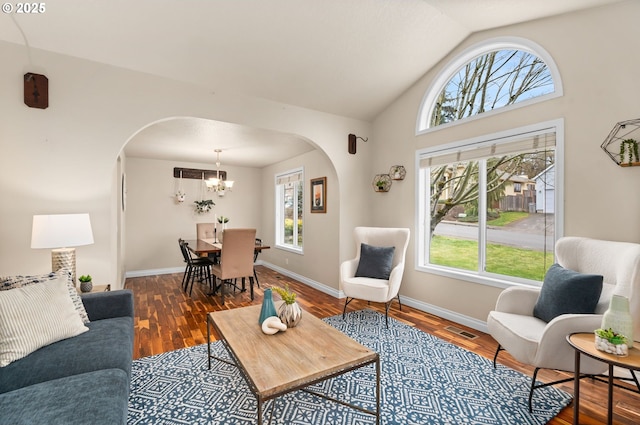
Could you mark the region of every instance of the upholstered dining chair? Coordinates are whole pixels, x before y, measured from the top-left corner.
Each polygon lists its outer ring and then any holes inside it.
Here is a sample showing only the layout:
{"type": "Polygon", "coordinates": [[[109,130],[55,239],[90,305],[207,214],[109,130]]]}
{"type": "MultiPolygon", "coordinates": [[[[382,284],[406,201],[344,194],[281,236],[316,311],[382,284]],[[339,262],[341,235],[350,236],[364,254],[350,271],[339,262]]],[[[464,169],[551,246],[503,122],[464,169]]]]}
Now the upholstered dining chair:
{"type": "Polygon", "coordinates": [[[358,299],[385,304],[385,320],[388,328],[388,311],[393,300],[397,298],[400,308],[402,307],[399,295],[404,269],[406,252],[410,236],[410,229],[404,228],[356,227],[354,231],[354,237],[356,244],[356,258],[341,263],[340,270],[340,280],[343,291],[346,297],[343,313],[343,318],[345,317],[348,304],[354,299],[358,299]]]}
{"type": "MultiPolygon", "coordinates": [[[[216,239],[216,230],[215,223],[197,223],[196,225],[197,235],[197,239],[216,239]]],[[[208,254],[209,259],[215,263],[219,262],[219,253],[215,252],[217,253],[212,253],[208,254]]]]}
{"type": "MultiPolygon", "coordinates": [[[[634,339],[640,338],[640,244],[599,240],[580,237],[565,237],[558,240],[555,247],[556,262],[547,273],[542,287],[513,286],[506,289],[499,295],[495,309],[488,314],[487,324],[489,333],[499,343],[494,358],[494,368],[500,351],[505,350],[518,361],[535,367],[529,394],[529,410],[532,411],[532,398],[535,389],[569,381],[574,377],[546,383],[535,383],[539,369],[550,369],[574,373],[574,350],[566,340],[566,335],[577,332],[592,332],[601,326],[603,314],[608,307],[612,294],[621,295],[629,298],[631,314],[634,319],[634,339]],[[598,289],[591,276],[601,277],[601,291],[591,292],[593,287],[598,289]],[[586,302],[591,302],[592,314],[576,313],[583,310],[586,302]],[[592,300],[588,295],[592,292],[592,300]]],[[[582,356],[580,371],[585,376],[602,375],[607,369],[607,364],[582,356]]],[[[632,373],[632,378],[640,389],[637,379],[632,373]]]]}
{"type": "Polygon", "coordinates": [[[197,235],[197,239],[213,239],[215,236],[215,223],[197,223],[196,225],[197,235]]]}
{"type": "Polygon", "coordinates": [[[252,301],[254,298],[254,258],[256,229],[233,228],[224,230],[224,237],[221,251],[219,264],[214,264],[211,270],[216,279],[216,283],[220,279],[220,285],[214,285],[214,291],[219,289],[221,297],[222,304],[224,304],[225,291],[224,290],[226,284],[233,284],[233,280],[241,278],[243,283],[243,291],[245,286],[245,278],[249,278],[251,297],[252,301]]]}

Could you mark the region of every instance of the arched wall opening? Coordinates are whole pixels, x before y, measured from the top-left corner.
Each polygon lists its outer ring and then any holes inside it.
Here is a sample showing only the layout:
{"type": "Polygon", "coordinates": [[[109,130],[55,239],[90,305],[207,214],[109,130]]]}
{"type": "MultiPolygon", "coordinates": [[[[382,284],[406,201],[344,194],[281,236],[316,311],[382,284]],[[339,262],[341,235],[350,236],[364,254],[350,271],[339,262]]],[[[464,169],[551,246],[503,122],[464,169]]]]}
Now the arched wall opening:
{"type": "Polygon", "coordinates": [[[261,253],[260,259],[263,263],[282,272],[302,277],[317,286],[325,286],[328,292],[338,293],[336,272],[316,261],[319,255],[336,257],[327,259],[328,263],[338,263],[339,241],[339,184],[336,169],[328,155],[313,141],[300,135],[207,119],[188,117],[171,117],[152,122],[135,132],[124,145],[118,158],[119,178],[122,183],[118,185],[118,262],[119,274],[123,282],[127,277],[182,272],[184,267],[177,245],[177,238],[196,239],[195,224],[201,222],[213,222],[217,214],[230,217],[229,227],[255,227],[262,240],[272,248],[261,253]],[[274,174],[299,165],[304,168],[304,229],[305,251],[302,256],[274,248],[275,220],[274,189],[274,174]],[[200,180],[174,178],[173,167],[217,170],[214,149],[222,149],[220,156],[220,170],[227,172],[228,178],[235,181],[233,190],[220,197],[214,192],[207,192],[200,180]],[[324,214],[310,214],[309,180],[318,177],[326,177],[329,190],[327,196],[328,211],[324,214]],[[209,214],[196,214],[193,201],[210,198],[216,204],[209,214]],[[179,186],[186,194],[185,202],[178,202],[174,195],[179,186]]]}

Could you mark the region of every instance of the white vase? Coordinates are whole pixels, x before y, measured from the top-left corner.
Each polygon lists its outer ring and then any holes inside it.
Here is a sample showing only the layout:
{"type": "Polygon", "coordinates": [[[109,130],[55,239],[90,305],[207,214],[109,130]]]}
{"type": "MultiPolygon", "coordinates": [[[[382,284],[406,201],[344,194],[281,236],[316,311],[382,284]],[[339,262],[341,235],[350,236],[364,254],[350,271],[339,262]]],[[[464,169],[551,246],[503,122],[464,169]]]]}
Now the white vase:
{"type": "Polygon", "coordinates": [[[301,319],[302,311],[300,307],[297,302],[290,304],[288,304],[283,301],[278,310],[278,316],[283,323],[289,328],[295,327],[301,319]]]}
{"type": "Polygon", "coordinates": [[[627,338],[627,344],[629,348],[633,347],[633,320],[629,308],[629,301],[626,297],[619,295],[613,295],[610,302],[608,310],[604,313],[602,321],[601,328],[606,330],[610,328],[617,333],[623,335],[627,338]]]}

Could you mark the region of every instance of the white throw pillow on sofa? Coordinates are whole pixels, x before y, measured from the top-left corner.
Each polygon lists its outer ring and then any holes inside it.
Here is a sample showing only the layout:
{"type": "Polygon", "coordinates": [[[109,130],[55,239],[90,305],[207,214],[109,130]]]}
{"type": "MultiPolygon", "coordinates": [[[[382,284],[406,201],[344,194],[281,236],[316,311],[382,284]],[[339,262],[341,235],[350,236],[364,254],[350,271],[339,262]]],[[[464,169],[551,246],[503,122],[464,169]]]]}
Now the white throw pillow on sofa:
{"type": "Polygon", "coordinates": [[[46,274],[25,276],[24,275],[0,276],[0,291],[5,290],[9,290],[29,285],[42,283],[60,278],[66,278],[69,293],[76,309],[81,318],[85,324],[90,322],[82,300],[77,291],[74,283],[71,278],[71,271],[64,269],[60,269],[60,270],[46,274]]]}
{"type": "Polygon", "coordinates": [[[72,301],[67,288],[67,283],[64,278],[60,278],[35,285],[29,285],[9,290],[0,291],[0,367],[6,366],[12,362],[26,356],[40,348],[55,342],[75,336],[88,331],[77,312],[72,301]]]}

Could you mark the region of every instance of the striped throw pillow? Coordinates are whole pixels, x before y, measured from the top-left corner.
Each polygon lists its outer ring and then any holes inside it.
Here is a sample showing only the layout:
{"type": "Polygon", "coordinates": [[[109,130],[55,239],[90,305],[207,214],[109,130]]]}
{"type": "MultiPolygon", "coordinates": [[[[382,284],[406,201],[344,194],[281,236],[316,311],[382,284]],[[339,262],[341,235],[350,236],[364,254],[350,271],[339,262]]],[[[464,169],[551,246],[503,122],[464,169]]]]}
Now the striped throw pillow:
{"type": "Polygon", "coordinates": [[[60,270],[46,274],[41,275],[23,276],[25,275],[4,276],[0,276],[0,291],[4,290],[8,290],[28,285],[36,284],[60,278],[66,279],[68,287],[68,291],[71,298],[78,313],[85,324],[90,322],[82,300],[76,289],[75,285],[71,278],[71,271],[64,269],[60,269],[60,270]]]}
{"type": "Polygon", "coordinates": [[[13,362],[26,356],[40,348],[58,341],[73,337],[89,330],[83,323],[74,306],[68,291],[67,283],[64,277],[34,285],[29,285],[9,290],[0,291],[0,367],[4,367],[13,362]]]}

